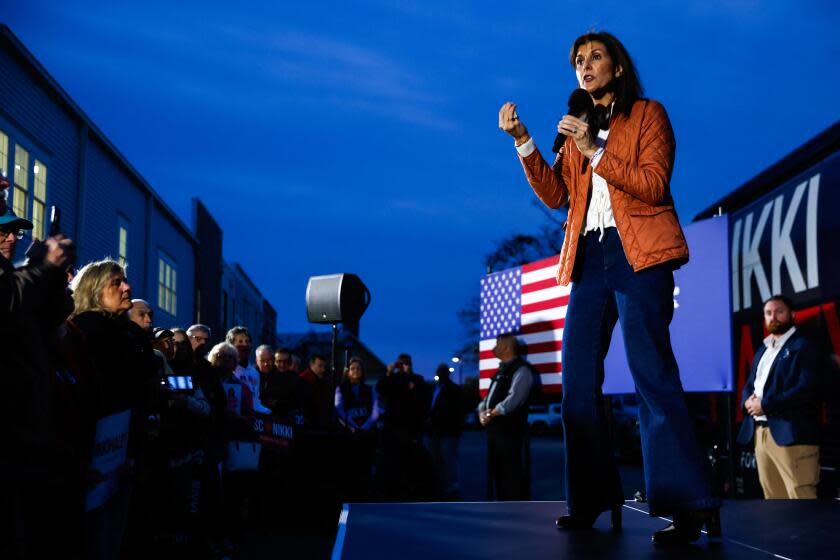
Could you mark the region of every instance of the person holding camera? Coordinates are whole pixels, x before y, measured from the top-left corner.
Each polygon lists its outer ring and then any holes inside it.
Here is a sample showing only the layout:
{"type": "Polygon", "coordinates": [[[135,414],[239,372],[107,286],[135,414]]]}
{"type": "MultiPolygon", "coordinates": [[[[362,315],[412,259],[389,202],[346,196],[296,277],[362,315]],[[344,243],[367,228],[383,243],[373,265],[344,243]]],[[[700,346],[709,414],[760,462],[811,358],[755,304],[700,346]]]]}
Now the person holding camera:
{"type": "Polygon", "coordinates": [[[383,411],[382,417],[384,430],[398,432],[410,439],[417,440],[421,437],[424,423],[429,407],[429,393],[424,378],[414,372],[410,355],[403,353],[392,363],[388,367],[388,374],[378,382],[376,388],[383,411]]]}
{"type": "Polygon", "coordinates": [[[7,201],[9,180],[0,175],[0,370],[4,388],[0,396],[0,489],[0,556],[8,556],[47,557],[56,552],[56,541],[65,543],[61,550],[65,557],[71,557],[80,549],[73,521],[81,517],[80,489],[83,484],[83,468],[69,423],[64,423],[56,396],[69,381],[57,371],[56,360],[59,327],[74,308],[67,290],[66,268],[74,261],[75,249],[73,241],[58,235],[36,242],[44,249],[40,259],[33,259],[19,267],[13,265],[18,244],[33,227],[32,222],[15,214],[7,201]]]}
{"type": "Polygon", "coordinates": [[[396,361],[388,366],[388,375],[378,382],[376,390],[381,408],[382,430],[377,473],[379,478],[379,489],[385,499],[429,499],[434,496],[434,471],[431,458],[422,443],[424,422],[429,410],[429,394],[424,378],[413,371],[411,356],[401,353],[396,361]]]}
{"type": "Polygon", "coordinates": [[[156,353],[163,357],[165,366],[160,380],[163,390],[154,410],[159,419],[159,433],[150,450],[149,459],[152,531],[157,553],[175,553],[198,554],[204,550],[209,540],[206,529],[207,511],[194,507],[203,502],[206,489],[202,482],[206,481],[204,465],[208,432],[210,425],[211,407],[194,376],[174,371],[171,366],[176,354],[175,336],[173,330],[157,327],[152,330],[152,343],[156,353]]]}

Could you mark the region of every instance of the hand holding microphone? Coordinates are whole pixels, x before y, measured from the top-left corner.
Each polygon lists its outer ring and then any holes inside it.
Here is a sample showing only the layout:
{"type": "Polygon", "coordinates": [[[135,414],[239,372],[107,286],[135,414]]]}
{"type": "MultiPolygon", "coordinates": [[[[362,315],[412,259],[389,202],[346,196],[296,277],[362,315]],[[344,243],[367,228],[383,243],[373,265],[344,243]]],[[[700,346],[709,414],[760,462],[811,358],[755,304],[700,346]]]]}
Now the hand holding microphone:
{"type": "MultiPolygon", "coordinates": [[[[589,93],[582,89],[575,89],[568,100],[568,112],[558,124],[558,132],[552,149],[553,153],[559,153],[567,136],[572,138],[580,151],[584,156],[591,158],[597,149],[593,132],[596,128],[591,128],[588,123],[593,120],[595,110],[593,101],[589,93]]],[[[516,104],[507,101],[501,108],[499,112],[499,128],[513,137],[518,146],[530,140],[530,134],[519,118],[516,104]]]]}
{"type": "Polygon", "coordinates": [[[558,132],[552,151],[557,154],[565,141],[565,137],[571,137],[582,154],[586,157],[592,157],[597,148],[592,130],[588,124],[594,113],[594,104],[590,95],[584,89],[575,89],[568,100],[568,112],[560,121],[557,128],[558,132]]]}

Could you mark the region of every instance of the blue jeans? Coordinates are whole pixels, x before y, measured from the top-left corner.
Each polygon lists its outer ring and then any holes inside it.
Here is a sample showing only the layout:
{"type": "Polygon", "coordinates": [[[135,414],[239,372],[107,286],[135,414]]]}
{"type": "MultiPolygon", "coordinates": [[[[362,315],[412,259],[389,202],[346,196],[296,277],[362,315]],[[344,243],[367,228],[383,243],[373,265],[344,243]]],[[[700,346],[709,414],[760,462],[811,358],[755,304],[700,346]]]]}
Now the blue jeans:
{"type": "Polygon", "coordinates": [[[671,346],[668,327],[673,315],[673,272],[666,266],[656,266],[635,273],[628,263],[616,228],[608,228],[601,242],[596,231],[580,238],[570,301],[565,320],[562,348],[563,401],[562,415],[566,441],[566,493],[569,510],[574,514],[590,515],[624,502],[623,492],[604,416],[604,361],[616,321],[620,320],[628,361],[639,399],[639,416],[646,488],[651,516],[656,516],[719,507],[720,501],[712,495],[707,462],[696,438],[686,405],[678,368],[671,346]]]}

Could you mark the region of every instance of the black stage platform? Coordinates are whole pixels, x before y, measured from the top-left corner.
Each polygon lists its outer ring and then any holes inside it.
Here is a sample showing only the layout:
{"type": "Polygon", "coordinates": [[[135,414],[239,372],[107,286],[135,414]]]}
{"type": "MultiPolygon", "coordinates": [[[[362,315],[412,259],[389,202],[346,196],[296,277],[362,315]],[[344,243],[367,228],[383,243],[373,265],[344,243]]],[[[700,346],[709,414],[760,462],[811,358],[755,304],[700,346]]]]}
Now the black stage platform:
{"type": "Polygon", "coordinates": [[[649,518],[645,505],[628,500],[623,510],[623,531],[614,534],[609,527],[609,514],[603,514],[591,531],[558,531],[554,526],[554,518],[565,511],[565,502],[472,502],[448,503],[349,504],[344,507],[332,556],[333,560],[496,559],[514,560],[582,558],[650,559],[657,558],[725,558],[840,559],[840,501],[727,501],[721,511],[723,538],[709,541],[704,535],[695,545],[673,549],[653,547],[650,538],[652,532],[667,525],[663,518],[649,518]]]}

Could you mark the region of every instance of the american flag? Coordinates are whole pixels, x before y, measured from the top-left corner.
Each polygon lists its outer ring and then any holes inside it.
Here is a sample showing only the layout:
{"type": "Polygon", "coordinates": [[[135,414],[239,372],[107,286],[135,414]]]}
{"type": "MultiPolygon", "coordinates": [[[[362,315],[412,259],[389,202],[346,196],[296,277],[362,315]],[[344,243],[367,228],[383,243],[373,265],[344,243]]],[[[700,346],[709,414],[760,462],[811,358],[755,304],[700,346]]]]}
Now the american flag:
{"type": "Polygon", "coordinates": [[[569,299],[570,286],[559,286],[554,278],[560,257],[556,256],[544,260],[486,275],[481,281],[480,312],[480,390],[483,398],[490,386],[490,379],[497,371],[499,362],[492,352],[497,335],[507,333],[514,333],[527,345],[528,353],[527,360],[540,372],[544,393],[561,393],[561,345],[564,321],[569,299]]]}

